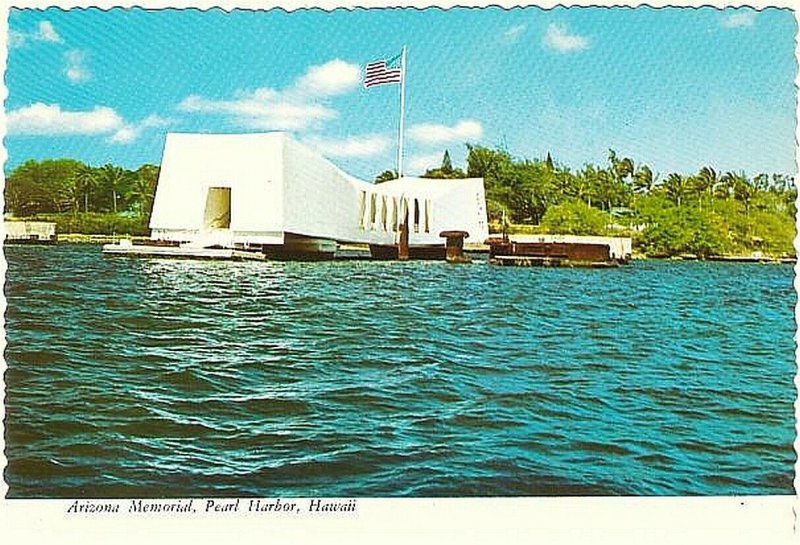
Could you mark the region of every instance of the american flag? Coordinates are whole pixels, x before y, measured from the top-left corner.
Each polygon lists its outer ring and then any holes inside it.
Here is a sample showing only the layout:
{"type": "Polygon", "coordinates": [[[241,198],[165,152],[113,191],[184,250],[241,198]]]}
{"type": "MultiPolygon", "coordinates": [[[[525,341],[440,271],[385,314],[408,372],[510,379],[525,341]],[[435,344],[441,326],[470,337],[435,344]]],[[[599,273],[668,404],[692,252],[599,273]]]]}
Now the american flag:
{"type": "Polygon", "coordinates": [[[399,55],[388,61],[384,60],[373,61],[365,66],[364,88],[368,89],[376,86],[401,83],[402,79],[402,67],[394,67],[390,66],[400,57],[399,55]]]}

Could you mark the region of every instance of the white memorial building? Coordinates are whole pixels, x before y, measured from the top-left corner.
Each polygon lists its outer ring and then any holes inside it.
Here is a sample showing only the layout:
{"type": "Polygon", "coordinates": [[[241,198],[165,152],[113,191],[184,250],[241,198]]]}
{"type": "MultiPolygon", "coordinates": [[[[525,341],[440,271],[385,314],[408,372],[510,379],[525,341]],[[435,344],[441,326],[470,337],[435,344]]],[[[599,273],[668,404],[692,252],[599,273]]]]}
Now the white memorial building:
{"type": "Polygon", "coordinates": [[[326,159],[282,132],[247,134],[194,134],[172,133],[167,135],[150,223],[151,239],[204,248],[213,247],[332,254],[339,242],[369,244],[375,255],[391,256],[399,242],[401,224],[406,221],[411,257],[444,248],[443,231],[466,231],[469,241],[482,242],[489,236],[483,179],[442,180],[407,177],[378,184],[365,182],[346,174],[326,159]]]}

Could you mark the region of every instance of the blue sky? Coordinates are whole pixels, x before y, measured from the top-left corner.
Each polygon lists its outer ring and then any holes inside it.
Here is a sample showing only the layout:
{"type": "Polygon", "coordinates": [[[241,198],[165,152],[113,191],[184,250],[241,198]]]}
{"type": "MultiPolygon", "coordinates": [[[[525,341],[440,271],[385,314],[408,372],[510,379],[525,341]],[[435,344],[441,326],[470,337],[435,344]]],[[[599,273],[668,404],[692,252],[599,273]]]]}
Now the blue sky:
{"type": "Polygon", "coordinates": [[[368,179],[395,164],[399,87],[389,86],[364,90],[359,81],[362,64],[398,53],[403,44],[408,45],[405,172],[413,175],[439,163],[444,149],[449,149],[456,165],[464,165],[465,142],[507,148],[514,156],[535,158],[548,154],[569,167],[605,162],[608,148],[651,165],[655,172],[694,172],[707,163],[721,171],[795,173],[795,20],[789,10],[649,9],[566,8],[552,9],[491,9],[258,12],[109,10],[11,10],[9,21],[6,113],[8,122],[6,172],[27,159],[71,157],[96,165],[111,162],[130,168],[159,162],[166,132],[241,132],[285,130],[322,152],[349,173],[368,179]]]}

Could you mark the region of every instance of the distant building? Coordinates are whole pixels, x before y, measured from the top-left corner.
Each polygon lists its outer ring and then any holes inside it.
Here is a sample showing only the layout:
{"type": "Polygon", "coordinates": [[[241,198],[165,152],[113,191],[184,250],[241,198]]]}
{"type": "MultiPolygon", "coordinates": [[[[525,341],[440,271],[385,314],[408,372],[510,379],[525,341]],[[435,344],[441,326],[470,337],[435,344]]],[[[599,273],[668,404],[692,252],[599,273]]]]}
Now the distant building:
{"type": "Polygon", "coordinates": [[[364,243],[376,250],[397,248],[400,224],[407,222],[411,251],[445,247],[440,232],[456,230],[468,232],[470,241],[482,242],[489,236],[483,179],[438,180],[406,177],[379,184],[365,182],[346,174],[326,159],[282,133],[238,134],[191,134],[171,133],[167,136],[150,224],[152,240],[187,243],[203,247],[233,247],[332,252],[337,243],[364,243]]]}
{"type": "Polygon", "coordinates": [[[52,222],[28,221],[20,221],[4,220],[5,243],[32,244],[52,244],[57,241],[56,230],[56,224],[52,222]]]}

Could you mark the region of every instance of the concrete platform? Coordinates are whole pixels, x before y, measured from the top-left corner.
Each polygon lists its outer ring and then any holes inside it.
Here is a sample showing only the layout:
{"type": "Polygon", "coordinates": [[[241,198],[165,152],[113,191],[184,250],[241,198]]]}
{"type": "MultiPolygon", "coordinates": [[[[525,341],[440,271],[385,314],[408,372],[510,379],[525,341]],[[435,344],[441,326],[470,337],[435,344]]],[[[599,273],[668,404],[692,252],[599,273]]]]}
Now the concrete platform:
{"type": "Polygon", "coordinates": [[[248,260],[263,261],[267,258],[263,253],[223,248],[205,248],[185,246],[174,246],[134,245],[121,240],[119,244],[105,244],[102,248],[102,254],[110,256],[145,257],[196,259],[225,260],[248,260]]]}

